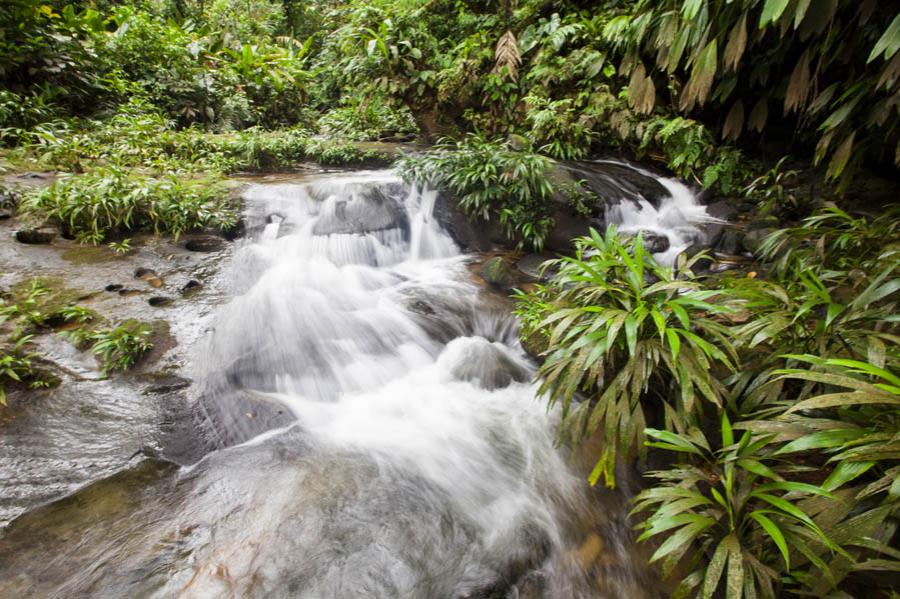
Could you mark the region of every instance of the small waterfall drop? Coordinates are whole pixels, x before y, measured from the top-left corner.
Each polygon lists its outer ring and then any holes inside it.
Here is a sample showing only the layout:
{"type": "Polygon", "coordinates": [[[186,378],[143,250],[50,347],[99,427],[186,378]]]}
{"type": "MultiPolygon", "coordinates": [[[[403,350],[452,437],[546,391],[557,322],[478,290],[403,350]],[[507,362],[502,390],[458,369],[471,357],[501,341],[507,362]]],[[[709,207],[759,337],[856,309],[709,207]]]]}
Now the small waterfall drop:
{"type": "Polygon", "coordinates": [[[722,222],[708,214],[705,207],[699,202],[695,193],[684,184],[674,179],[659,176],[638,166],[614,160],[599,160],[591,162],[582,162],[570,167],[575,176],[584,180],[588,187],[597,194],[603,205],[605,223],[615,225],[620,233],[631,236],[642,232],[646,248],[657,249],[652,253],[659,264],[672,265],[679,254],[693,244],[706,241],[706,225],[722,222]]]}

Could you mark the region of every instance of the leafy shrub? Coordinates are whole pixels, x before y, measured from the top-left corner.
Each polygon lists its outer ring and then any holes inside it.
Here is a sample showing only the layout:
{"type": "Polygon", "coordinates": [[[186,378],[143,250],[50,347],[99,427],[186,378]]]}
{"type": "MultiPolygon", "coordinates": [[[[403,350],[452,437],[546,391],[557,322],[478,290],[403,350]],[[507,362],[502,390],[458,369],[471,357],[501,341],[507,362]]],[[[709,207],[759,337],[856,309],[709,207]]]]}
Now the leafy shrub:
{"type": "MultiPolygon", "coordinates": [[[[623,68],[631,78],[630,93],[632,104],[648,114],[657,103],[658,90],[665,90],[685,115],[708,103],[727,115],[722,122],[723,137],[736,139],[744,133],[762,132],[767,123],[773,123],[779,107],[790,128],[811,141],[817,136],[816,163],[830,157],[826,174],[833,179],[851,171],[869,148],[876,154],[897,145],[898,114],[892,107],[898,83],[900,15],[894,10],[859,11],[858,3],[847,0],[834,1],[817,11],[804,2],[742,0],[711,12],[703,2],[676,0],[640,0],[624,7],[627,12],[610,20],[604,28],[604,37],[624,55],[623,68]],[[664,78],[679,78],[685,85],[664,87],[653,83],[664,78]]],[[[900,165],[900,153],[893,158],[900,165]]]]}
{"type": "Polygon", "coordinates": [[[16,339],[13,343],[0,346],[0,406],[7,406],[5,385],[11,381],[16,382],[28,381],[34,374],[31,359],[34,355],[25,352],[24,347],[30,341],[31,337],[26,335],[16,339]]]}
{"type": "Polygon", "coordinates": [[[23,209],[32,216],[53,218],[59,221],[66,230],[84,242],[98,243],[123,232],[149,229],[157,233],[170,233],[177,236],[188,231],[205,228],[229,229],[235,224],[237,216],[221,186],[204,181],[186,182],[175,176],[156,178],[135,175],[117,168],[112,167],[90,174],[66,178],[45,189],[35,191],[23,201],[23,209]]]}
{"type": "Polygon", "coordinates": [[[460,141],[442,140],[433,151],[420,157],[407,156],[399,161],[398,167],[405,178],[410,181],[435,185],[447,189],[457,197],[460,206],[468,215],[487,221],[497,219],[509,239],[519,239],[521,244],[527,244],[537,249],[542,247],[553,225],[550,209],[550,199],[553,189],[547,177],[548,160],[536,154],[511,150],[507,141],[486,141],[480,136],[471,135],[460,141]]]}
{"type": "Polygon", "coordinates": [[[321,116],[317,122],[318,131],[325,135],[335,135],[344,139],[362,141],[378,140],[387,137],[412,135],[418,133],[418,127],[409,109],[404,106],[392,106],[380,97],[376,95],[374,99],[368,99],[330,110],[321,116]]]}
{"type": "Polygon", "coordinates": [[[153,348],[151,340],[152,328],[146,324],[131,319],[112,329],[90,330],[80,329],[70,334],[70,338],[78,345],[89,346],[93,354],[99,357],[103,365],[102,372],[104,376],[115,370],[126,370],[132,367],[140,357],[153,348]]]}
{"type": "Polygon", "coordinates": [[[551,404],[559,402],[562,408],[564,434],[575,443],[601,429],[605,444],[590,480],[594,484],[602,475],[608,485],[613,485],[617,446],[625,451],[640,449],[650,404],[677,426],[683,426],[703,414],[703,403],[721,407],[724,390],[714,372],[731,372],[736,361],[728,329],[711,317],[727,311],[721,291],[704,289],[690,271],[688,262],[675,270],[658,265],[644,249],[640,237],[623,241],[612,227],[602,236],[592,229],[591,236],[576,241],[576,255],[552,262],[559,270],[548,287],[538,289],[540,322],[526,296],[524,309],[532,313],[523,333],[527,335],[536,329],[547,332],[550,346],[540,370],[542,393],[547,393],[551,404]],[[576,401],[578,391],[586,393],[585,401],[576,401]]]}
{"type": "Polygon", "coordinates": [[[795,590],[799,582],[792,574],[801,558],[820,566],[828,577],[835,579],[814,548],[825,547],[827,552],[844,553],[800,506],[803,500],[815,496],[834,498],[831,494],[818,486],[795,480],[800,470],[778,455],[779,445],[772,434],[757,435],[748,430],[736,441],[728,416],[723,411],[720,425],[721,443],[715,443],[696,428],[682,434],[664,430],[647,429],[646,434],[654,439],[649,446],[681,454],[691,460],[666,470],[648,473],[660,483],[635,497],[634,513],[650,512],[638,527],[644,531],[639,538],[644,539],[665,533],[666,539],[651,557],[651,562],[664,559],[663,572],[667,574],[681,561],[690,571],[680,582],[674,593],[679,596],[711,597],[722,587],[728,597],[779,597],[788,589],[795,590]]]}
{"type": "Polygon", "coordinates": [[[31,388],[46,386],[53,382],[45,374],[37,371],[32,364],[36,354],[28,350],[34,335],[39,329],[69,322],[80,324],[90,321],[96,316],[92,311],[72,303],[72,294],[65,289],[54,289],[44,279],[34,278],[28,282],[15,286],[10,294],[0,299],[0,405],[6,405],[5,385],[11,382],[24,383],[31,388]]]}

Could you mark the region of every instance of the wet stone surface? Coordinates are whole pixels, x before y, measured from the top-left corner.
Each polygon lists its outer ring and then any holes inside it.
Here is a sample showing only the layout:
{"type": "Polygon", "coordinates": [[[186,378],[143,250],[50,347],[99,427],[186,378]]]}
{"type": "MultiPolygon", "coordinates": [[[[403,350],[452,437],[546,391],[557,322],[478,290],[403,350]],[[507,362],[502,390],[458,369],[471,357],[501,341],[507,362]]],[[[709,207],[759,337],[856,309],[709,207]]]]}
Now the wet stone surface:
{"type": "MultiPolygon", "coordinates": [[[[140,360],[132,371],[103,378],[100,364],[90,352],[75,347],[61,332],[40,328],[33,337],[34,365],[60,381],[56,388],[32,390],[14,386],[7,388],[9,406],[0,411],[0,526],[36,505],[65,496],[80,487],[120,471],[140,447],[151,447],[163,454],[189,463],[198,457],[188,411],[190,396],[190,354],[209,314],[222,300],[224,290],[218,272],[221,255],[192,252],[172,240],[141,234],[132,236],[133,250],[121,256],[105,246],[84,246],[62,237],[56,229],[41,228],[49,236],[48,243],[26,244],[16,240],[15,232],[24,230],[19,218],[0,219],[0,289],[8,289],[37,277],[71,290],[76,304],[98,313],[101,328],[110,328],[130,318],[152,324],[154,349],[140,360]],[[174,304],[173,296],[181,295],[182,289],[190,289],[190,300],[174,304]],[[140,377],[157,370],[167,373],[150,383],[140,377]]],[[[225,250],[232,245],[220,239],[225,250]]]]}

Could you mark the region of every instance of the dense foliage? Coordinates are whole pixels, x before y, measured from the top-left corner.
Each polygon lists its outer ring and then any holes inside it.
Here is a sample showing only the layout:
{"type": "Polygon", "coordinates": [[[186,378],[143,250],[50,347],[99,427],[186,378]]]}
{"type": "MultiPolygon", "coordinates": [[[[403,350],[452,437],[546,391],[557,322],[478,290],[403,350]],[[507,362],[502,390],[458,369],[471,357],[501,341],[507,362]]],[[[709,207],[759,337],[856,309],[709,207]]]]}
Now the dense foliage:
{"type": "Polygon", "coordinates": [[[580,240],[576,257],[556,260],[554,279],[518,300],[525,333],[549,338],[541,371],[550,401],[563,403],[563,430],[573,442],[595,434],[604,441],[592,478],[615,484],[611,460],[617,449],[643,456],[642,446],[679,455],[678,463],[648,475],[657,481],[637,496],[634,510],[644,537],[661,539],[652,560],[661,560],[664,572],[680,572],[677,595],[710,597],[720,589],[728,596],[771,597],[790,591],[822,596],[836,588],[851,590],[855,571],[897,570],[899,554],[891,548],[900,501],[897,415],[900,361],[897,308],[900,297],[900,243],[894,215],[856,216],[828,207],[800,224],[772,233],[762,244],[760,272],[693,277],[684,262],[673,271],[658,267],[637,239],[623,243],[613,230],[580,240]]]}

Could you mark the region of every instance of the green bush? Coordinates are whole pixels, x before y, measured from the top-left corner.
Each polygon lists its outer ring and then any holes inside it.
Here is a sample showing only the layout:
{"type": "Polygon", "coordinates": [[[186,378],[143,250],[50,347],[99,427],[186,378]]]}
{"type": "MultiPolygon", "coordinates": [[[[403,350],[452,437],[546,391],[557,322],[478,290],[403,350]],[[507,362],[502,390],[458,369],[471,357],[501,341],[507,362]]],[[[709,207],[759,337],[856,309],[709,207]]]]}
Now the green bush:
{"type": "Polygon", "coordinates": [[[117,236],[129,231],[151,230],[157,233],[170,233],[177,236],[188,231],[207,228],[226,230],[235,225],[237,214],[222,186],[206,181],[187,181],[175,176],[156,178],[137,175],[112,167],[107,169],[84,175],[65,178],[44,189],[36,190],[23,200],[22,209],[32,217],[51,218],[59,221],[63,228],[83,242],[99,243],[112,236],[117,236]]]}
{"type": "Polygon", "coordinates": [[[712,317],[729,311],[722,291],[705,289],[694,277],[687,262],[675,270],[658,265],[644,249],[640,237],[623,241],[612,226],[603,236],[592,230],[590,236],[576,241],[576,254],[550,263],[559,270],[550,284],[535,291],[540,304],[533,303],[535,294],[520,296],[519,311],[529,313],[523,332],[526,336],[538,331],[546,333],[549,348],[540,370],[541,393],[546,393],[551,404],[561,403],[564,436],[575,443],[599,430],[605,444],[591,477],[592,485],[602,476],[608,485],[613,485],[617,451],[642,450],[643,431],[653,411],[666,414],[666,422],[682,428],[703,415],[705,405],[722,407],[725,390],[716,375],[733,372],[737,360],[729,329],[712,317]]]}
{"type": "Polygon", "coordinates": [[[153,331],[149,325],[133,320],[127,320],[115,328],[97,330],[79,329],[69,334],[70,339],[77,345],[89,347],[92,353],[101,360],[103,367],[102,373],[105,377],[111,372],[117,370],[126,370],[132,367],[140,357],[153,348],[151,340],[153,331]]]}
{"type": "Polygon", "coordinates": [[[435,150],[422,156],[406,156],[398,162],[398,167],[405,178],[410,181],[434,185],[448,190],[455,195],[461,207],[469,216],[487,221],[497,220],[508,238],[541,250],[554,224],[550,213],[553,188],[547,177],[549,160],[532,152],[514,151],[505,141],[489,141],[479,136],[471,135],[460,141],[443,140],[437,144],[435,150]]]}

